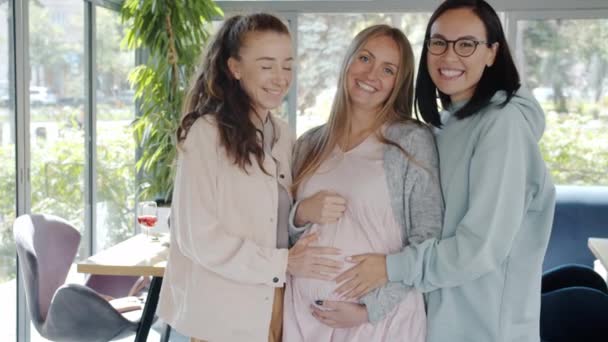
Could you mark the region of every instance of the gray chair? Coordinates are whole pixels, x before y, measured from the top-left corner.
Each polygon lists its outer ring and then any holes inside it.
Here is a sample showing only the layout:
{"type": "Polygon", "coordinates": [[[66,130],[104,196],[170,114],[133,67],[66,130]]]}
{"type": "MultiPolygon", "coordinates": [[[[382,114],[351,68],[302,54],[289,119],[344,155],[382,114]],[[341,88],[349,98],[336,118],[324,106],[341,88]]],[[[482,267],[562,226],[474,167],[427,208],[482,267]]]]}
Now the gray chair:
{"type": "Polygon", "coordinates": [[[544,273],[542,281],[541,312],[540,319],[540,334],[543,341],[548,342],[568,342],[572,341],[599,342],[606,342],[608,333],[608,287],[604,279],[591,268],[579,265],[565,265],[544,273]]]}
{"type": "Polygon", "coordinates": [[[128,336],[137,330],[141,310],[132,311],[122,315],[95,291],[89,287],[77,284],[63,284],[76,255],[81,237],[78,231],[63,219],[49,215],[32,215],[19,216],[14,222],[13,229],[19,260],[19,266],[23,277],[28,308],[35,327],[42,337],[55,341],[94,342],[108,341],[128,336]]]}

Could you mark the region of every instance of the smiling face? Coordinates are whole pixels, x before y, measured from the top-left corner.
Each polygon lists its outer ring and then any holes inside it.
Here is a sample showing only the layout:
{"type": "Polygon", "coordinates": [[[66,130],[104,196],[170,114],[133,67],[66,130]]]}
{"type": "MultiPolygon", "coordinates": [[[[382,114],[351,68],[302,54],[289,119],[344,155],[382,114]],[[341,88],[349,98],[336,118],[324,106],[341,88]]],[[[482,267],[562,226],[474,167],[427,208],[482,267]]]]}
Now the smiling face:
{"type": "Polygon", "coordinates": [[[369,39],[355,55],[347,71],[346,79],[348,92],[352,107],[368,110],[378,111],[390,95],[394,87],[400,65],[400,56],[399,47],[392,38],[385,36],[377,36],[369,39]]]}
{"type": "Polygon", "coordinates": [[[280,106],[288,90],[293,76],[292,71],[293,56],[291,38],[285,34],[268,31],[260,32],[254,31],[246,34],[239,52],[239,59],[230,57],[228,61],[228,66],[234,78],[239,80],[240,85],[249,96],[252,102],[253,110],[259,115],[265,116],[267,112],[280,106]]]}
{"type": "MultiPolygon", "coordinates": [[[[489,45],[482,43],[478,44],[474,53],[467,57],[462,57],[455,53],[451,42],[446,50],[442,55],[434,55],[427,52],[427,63],[430,76],[436,87],[443,93],[449,96],[452,102],[466,100],[472,97],[486,67],[493,65],[499,43],[489,45]]],[[[430,38],[440,38],[451,41],[463,38],[479,41],[487,41],[487,36],[485,26],[481,20],[471,9],[465,8],[447,10],[431,25],[430,38]]]]}

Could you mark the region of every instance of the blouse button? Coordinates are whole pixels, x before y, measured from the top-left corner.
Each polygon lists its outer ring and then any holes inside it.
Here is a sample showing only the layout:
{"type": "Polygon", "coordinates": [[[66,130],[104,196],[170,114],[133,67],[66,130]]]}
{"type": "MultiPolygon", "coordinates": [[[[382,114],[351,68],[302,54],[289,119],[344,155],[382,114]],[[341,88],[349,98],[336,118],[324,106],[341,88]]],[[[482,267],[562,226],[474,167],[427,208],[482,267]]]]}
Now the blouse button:
{"type": "Polygon", "coordinates": [[[280,174],[279,178],[280,177],[282,179],[286,178],[285,177],[285,175],[284,174],[280,174]]]}
{"type": "Polygon", "coordinates": [[[273,280],[274,283],[277,283],[279,281],[278,277],[274,277],[273,280]]]}

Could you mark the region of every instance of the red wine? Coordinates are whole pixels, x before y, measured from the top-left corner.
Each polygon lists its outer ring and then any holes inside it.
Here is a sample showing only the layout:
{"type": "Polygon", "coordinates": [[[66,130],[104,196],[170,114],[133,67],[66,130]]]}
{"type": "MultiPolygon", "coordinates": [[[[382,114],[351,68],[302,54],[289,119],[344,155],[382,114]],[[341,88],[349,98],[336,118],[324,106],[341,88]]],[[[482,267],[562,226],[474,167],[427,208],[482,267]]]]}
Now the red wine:
{"type": "Polygon", "coordinates": [[[157,217],[156,216],[148,215],[140,215],[142,216],[138,216],[137,221],[138,219],[138,223],[149,228],[150,228],[154,227],[157,221],[157,217]]]}

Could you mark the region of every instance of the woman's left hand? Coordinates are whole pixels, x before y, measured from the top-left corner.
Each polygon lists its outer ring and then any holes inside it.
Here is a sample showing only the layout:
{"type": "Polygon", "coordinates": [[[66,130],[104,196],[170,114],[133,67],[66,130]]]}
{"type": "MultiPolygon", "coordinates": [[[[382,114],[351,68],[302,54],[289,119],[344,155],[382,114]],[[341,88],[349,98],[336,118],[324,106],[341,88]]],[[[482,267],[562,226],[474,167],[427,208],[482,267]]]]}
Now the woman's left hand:
{"type": "Polygon", "coordinates": [[[347,261],[357,264],[341,274],[335,279],[336,283],[344,282],[334,292],[346,299],[358,299],[364,295],[377,288],[384,286],[388,281],[388,277],[386,267],[386,256],[383,254],[363,254],[349,257],[347,261]]]}
{"type": "Polygon", "coordinates": [[[321,306],[327,310],[322,310],[314,305],[311,306],[312,315],[320,322],[333,328],[346,328],[355,327],[368,322],[367,310],[365,305],[355,303],[338,301],[323,301],[321,306]]]}

